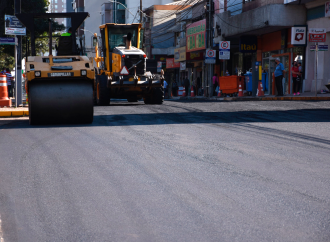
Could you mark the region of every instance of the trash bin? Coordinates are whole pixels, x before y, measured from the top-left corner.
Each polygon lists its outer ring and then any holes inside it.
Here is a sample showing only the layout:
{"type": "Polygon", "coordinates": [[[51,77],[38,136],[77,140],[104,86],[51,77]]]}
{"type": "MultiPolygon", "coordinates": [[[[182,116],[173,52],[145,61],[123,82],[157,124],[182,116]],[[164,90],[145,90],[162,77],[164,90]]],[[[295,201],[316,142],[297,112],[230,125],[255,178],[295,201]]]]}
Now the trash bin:
{"type": "Polygon", "coordinates": [[[264,91],[265,92],[269,91],[268,90],[268,73],[262,73],[262,83],[264,91]]]}
{"type": "Polygon", "coordinates": [[[249,95],[252,95],[252,73],[247,74],[243,75],[245,76],[245,83],[246,91],[249,92],[249,95]]]}
{"type": "Polygon", "coordinates": [[[220,89],[221,93],[225,95],[236,96],[237,96],[238,92],[238,76],[234,75],[230,76],[223,76],[219,77],[219,81],[220,89]]]}

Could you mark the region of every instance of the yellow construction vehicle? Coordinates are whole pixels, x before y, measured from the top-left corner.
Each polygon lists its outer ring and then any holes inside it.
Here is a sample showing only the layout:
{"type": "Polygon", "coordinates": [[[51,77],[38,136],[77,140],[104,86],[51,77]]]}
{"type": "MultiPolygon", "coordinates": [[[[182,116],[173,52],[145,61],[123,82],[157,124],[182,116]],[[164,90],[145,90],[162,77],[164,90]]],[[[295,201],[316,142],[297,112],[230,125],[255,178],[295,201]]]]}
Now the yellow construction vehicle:
{"type": "Polygon", "coordinates": [[[93,123],[93,92],[95,73],[93,61],[86,57],[78,54],[75,32],[78,28],[88,16],[88,13],[81,12],[79,13],[45,13],[17,14],[18,19],[27,27],[31,34],[31,46],[32,56],[26,57],[26,88],[29,99],[29,121],[31,125],[43,123],[93,123]],[[37,18],[71,18],[72,30],[71,36],[63,36],[59,38],[59,45],[57,49],[57,56],[53,56],[52,52],[52,22],[49,20],[49,56],[36,56],[35,45],[34,20],[37,18]]]}
{"type": "Polygon", "coordinates": [[[97,70],[94,89],[95,90],[94,97],[97,105],[110,105],[110,98],[126,99],[130,102],[136,102],[143,97],[145,104],[162,104],[164,99],[164,93],[163,84],[164,80],[163,73],[159,74],[153,73],[149,70],[156,69],[146,64],[154,65],[150,62],[148,62],[146,54],[140,49],[141,24],[120,24],[108,23],[100,27],[101,38],[100,39],[100,48],[96,48],[96,53],[97,70]]]}

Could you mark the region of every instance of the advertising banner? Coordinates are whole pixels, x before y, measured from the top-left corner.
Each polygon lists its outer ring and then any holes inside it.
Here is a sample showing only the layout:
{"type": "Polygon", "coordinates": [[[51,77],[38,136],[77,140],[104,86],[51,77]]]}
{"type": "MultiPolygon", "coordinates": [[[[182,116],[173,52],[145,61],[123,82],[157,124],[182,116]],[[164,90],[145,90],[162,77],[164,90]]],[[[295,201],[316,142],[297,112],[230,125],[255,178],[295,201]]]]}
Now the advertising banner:
{"type": "Polygon", "coordinates": [[[188,26],[186,30],[186,51],[189,52],[206,49],[205,48],[205,44],[206,44],[205,38],[206,32],[206,19],[196,22],[189,25],[188,26]]]}
{"type": "Polygon", "coordinates": [[[180,62],[180,71],[185,71],[186,69],[186,62],[184,61],[185,62],[180,62]]]}
{"type": "Polygon", "coordinates": [[[174,51],[174,61],[176,62],[185,61],[186,59],[186,47],[184,46],[185,47],[176,48],[174,51]]]}
{"type": "Polygon", "coordinates": [[[324,28],[310,28],[309,31],[309,42],[325,42],[326,40],[326,29],[324,28]]]}
{"type": "Polygon", "coordinates": [[[5,34],[8,35],[26,35],[26,29],[21,22],[20,22],[16,16],[9,15],[5,15],[5,34]]]}
{"type": "Polygon", "coordinates": [[[205,52],[203,51],[199,51],[201,52],[190,52],[186,53],[186,60],[191,60],[189,61],[194,60],[192,61],[199,60],[204,60],[205,52]]]}
{"type": "Polygon", "coordinates": [[[176,68],[180,68],[180,62],[175,63],[174,60],[174,58],[167,58],[166,61],[166,67],[167,69],[176,68]]]}
{"type": "Polygon", "coordinates": [[[291,30],[291,44],[294,45],[299,45],[297,46],[306,45],[307,43],[306,39],[307,31],[307,27],[305,26],[301,26],[303,27],[292,27],[291,30]]]}

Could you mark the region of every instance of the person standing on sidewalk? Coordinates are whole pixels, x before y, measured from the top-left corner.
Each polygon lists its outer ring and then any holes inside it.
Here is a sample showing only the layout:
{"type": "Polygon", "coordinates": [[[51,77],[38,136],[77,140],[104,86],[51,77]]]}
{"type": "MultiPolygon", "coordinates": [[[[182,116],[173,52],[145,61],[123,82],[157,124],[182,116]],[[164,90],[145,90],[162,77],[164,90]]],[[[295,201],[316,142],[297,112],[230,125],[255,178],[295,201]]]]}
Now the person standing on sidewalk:
{"type": "Polygon", "coordinates": [[[298,65],[296,61],[293,62],[292,71],[293,87],[293,95],[300,95],[299,90],[299,86],[301,86],[297,83],[301,81],[298,80],[298,78],[300,74],[298,65]]]}
{"type": "Polygon", "coordinates": [[[217,96],[216,92],[215,92],[218,85],[218,78],[216,73],[215,73],[212,79],[213,87],[213,96],[217,96]]]}
{"type": "Polygon", "coordinates": [[[280,61],[280,58],[276,58],[275,60],[276,66],[274,73],[275,79],[276,88],[278,93],[278,96],[283,96],[283,88],[282,81],[284,74],[285,70],[283,65],[280,61]]]}
{"type": "Polygon", "coordinates": [[[164,80],[164,85],[163,83],[164,87],[164,97],[167,98],[168,98],[168,84],[166,80],[164,80]]]}
{"type": "Polygon", "coordinates": [[[184,83],[186,96],[188,96],[190,84],[190,82],[188,78],[188,76],[186,76],[185,80],[184,78],[184,83]]]}

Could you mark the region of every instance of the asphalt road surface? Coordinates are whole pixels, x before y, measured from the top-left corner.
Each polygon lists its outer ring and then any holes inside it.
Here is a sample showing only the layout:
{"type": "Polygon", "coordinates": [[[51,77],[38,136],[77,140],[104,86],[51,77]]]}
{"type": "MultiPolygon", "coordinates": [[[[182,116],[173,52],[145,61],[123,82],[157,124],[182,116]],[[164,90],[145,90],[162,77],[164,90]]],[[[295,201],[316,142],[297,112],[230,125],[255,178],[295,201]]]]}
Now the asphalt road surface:
{"type": "Polygon", "coordinates": [[[29,126],[27,118],[0,120],[0,242],[115,241],[169,242],[244,241],[306,241],[329,242],[330,236],[330,102],[189,102],[167,101],[162,105],[145,105],[141,102],[131,103],[117,101],[108,107],[96,107],[94,124],[90,125],[29,126]]]}

